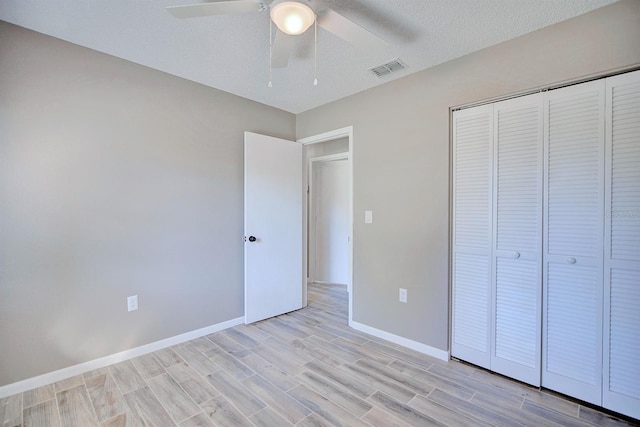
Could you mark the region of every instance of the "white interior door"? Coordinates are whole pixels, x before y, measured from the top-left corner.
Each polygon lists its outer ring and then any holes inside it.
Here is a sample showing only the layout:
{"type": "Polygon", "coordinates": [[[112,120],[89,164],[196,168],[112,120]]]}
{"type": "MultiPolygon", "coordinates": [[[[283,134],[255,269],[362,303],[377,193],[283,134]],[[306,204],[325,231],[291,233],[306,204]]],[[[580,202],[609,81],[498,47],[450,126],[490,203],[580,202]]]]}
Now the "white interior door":
{"type": "Polygon", "coordinates": [[[491,216],[492,208],[493,104],[453,112],[453,229],[452,282],[453,286],[452,305],[453,309],[451,355],[486,368],[490,368],[491,315],[492,287],[490,283],[493,226],[491,216]]]}
{"type": "Polygon", "coordinates": [[[245,227],[245,323],[250,323],[302,308],[303,304],[303,215],[302,146],[298,143],[248,132],[245,132],[244,197],[245,227]]]}
{"type": "Polygon", "coordinates": [[[606,124],[606,183],[604,288],[605,292],[604,382],[603,406],[636,418],[640,418],[640,370],[638,366],[638,355],[640,351],[640,155],[640,71],[607,79],[606,124]]]}
{"type": "Polygon", "coordinates": [[[494,223],[493,278],[494,292],[492,312],[493,316],[493,330],[491,364],[492,370],[536,386],[540,385],[541,333],[541,276],[542,204],[543,114],[542,94],[534,94],[494,104],[494,223]]]}
{"type": "Polygon", "coordinates": [[[601,404],[602,380],[603,235],[604,187],[604,81],[602,80],[547,92],[545,104],[545,179],[544,261],[543,280],[544,289],[543,322],[543,359],[542,382],[543,386],[594,404],[601,404]]]}

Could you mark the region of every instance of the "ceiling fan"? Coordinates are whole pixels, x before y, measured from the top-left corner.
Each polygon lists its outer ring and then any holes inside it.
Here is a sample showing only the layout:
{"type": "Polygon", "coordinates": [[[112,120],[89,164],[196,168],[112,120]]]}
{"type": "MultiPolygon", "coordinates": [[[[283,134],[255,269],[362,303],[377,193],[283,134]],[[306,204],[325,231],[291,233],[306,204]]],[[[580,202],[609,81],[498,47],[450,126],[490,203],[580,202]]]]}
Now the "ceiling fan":
{"type": "Polygon", "coordinates": [[[288,64],[290,55],[294,45],[294,37],[307,31],[314,23],[348,42],[360,50],[378,52],[385,52],[388,46],[387,42],[328,7],[319,0],[274,0],[269,3],[259,0],[211,0],[207,2],[180,6],[170,6],[166,9],[177,18],[191,18],[204,16],[262,12],[270,10],[270,19],[277,27],[275,38],[272,42],[271,53],[271,65],[275,68],[285,68],[288,64]]]}

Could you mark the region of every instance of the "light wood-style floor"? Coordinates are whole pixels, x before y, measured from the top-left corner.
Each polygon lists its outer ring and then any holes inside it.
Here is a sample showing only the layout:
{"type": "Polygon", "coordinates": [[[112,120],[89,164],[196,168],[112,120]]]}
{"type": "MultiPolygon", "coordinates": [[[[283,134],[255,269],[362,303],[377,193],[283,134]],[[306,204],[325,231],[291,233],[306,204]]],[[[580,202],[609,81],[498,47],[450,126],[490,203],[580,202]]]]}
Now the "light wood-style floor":
{"type": "Polygon", "coordinates": [[[624,421],[548,392],[532,388],[459,362],[444,362],[347,328],[347,294],[342,286],[310,285],[308,308],[248,326],[242,325],[150,354],[0,400],[0,426],[233,426],[427,426],[434,425],[457,426],[611,426],[634,425],[629,420],[624,421]]]}

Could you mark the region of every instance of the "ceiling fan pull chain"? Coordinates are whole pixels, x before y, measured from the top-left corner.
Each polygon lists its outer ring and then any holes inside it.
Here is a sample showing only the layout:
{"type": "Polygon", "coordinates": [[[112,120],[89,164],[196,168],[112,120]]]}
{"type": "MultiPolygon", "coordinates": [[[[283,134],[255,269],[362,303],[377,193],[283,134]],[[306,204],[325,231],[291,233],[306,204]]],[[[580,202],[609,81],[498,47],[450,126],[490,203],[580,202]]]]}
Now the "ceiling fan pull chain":
{"type": "Polygon", "coordinates": [[[317,18],[314,22],[314,74],[315,76],[313,84],[316,86],[318,85],[317,70],[317,18]]]}
{"type": "Polygon", "coordinates": [[[269,70],[269,78],[268,87],[272,89],[272,52],[273,47],[272,26],[272,21],[273,20],[269,19],[269,70]]]}

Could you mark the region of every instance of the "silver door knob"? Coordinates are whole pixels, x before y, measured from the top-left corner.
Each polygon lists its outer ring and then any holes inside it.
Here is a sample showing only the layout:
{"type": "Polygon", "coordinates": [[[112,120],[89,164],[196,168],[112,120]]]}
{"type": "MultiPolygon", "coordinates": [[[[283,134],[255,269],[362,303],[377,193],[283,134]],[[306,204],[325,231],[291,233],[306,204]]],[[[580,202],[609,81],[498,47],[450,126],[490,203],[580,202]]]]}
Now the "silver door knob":
{"type": "Polygon", "coordinates": [[[515,250],[512,254],[512,258],[516,259],[520,258],[520,253],[516,251],[515,250]]]}
{"type": "Polygon", "coordinates": [[[572,257],[568,257],[570,258],[567,258],[567,263],[570,264],[575,264],[577,262],[576,258],[572,257]]]}

